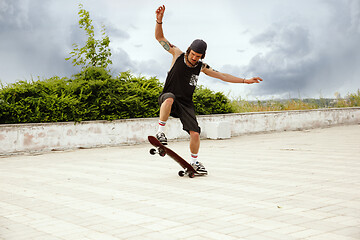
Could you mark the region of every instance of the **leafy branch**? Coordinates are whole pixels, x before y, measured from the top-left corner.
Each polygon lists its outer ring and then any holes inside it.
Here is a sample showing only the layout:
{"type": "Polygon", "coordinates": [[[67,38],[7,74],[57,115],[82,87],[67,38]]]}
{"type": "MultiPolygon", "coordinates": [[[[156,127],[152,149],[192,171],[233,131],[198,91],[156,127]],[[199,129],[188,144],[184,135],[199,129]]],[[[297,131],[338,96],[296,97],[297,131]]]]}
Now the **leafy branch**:
{"type": "Polygon", "coordinates": [[[72,59],[73,66],[82,66],[83,69],[89,67],[100,67],[107,68],[109,64],[112,64],[111,58],[111,52],[109,47],[110,41],[109,37],[106,34],[106,30],[103,24],[101,30],[102,35],[102,39],[95,39],[95,35],[94,26],[92,25],[92,21],[90,17],[90,13],[84,9],[82,4],[78,4],[80,9],[78,13],[80,19],[79,22],[80,28],[85,30],[86,34],[88,38],[85,46],[81,47],[77,44],[73,44],[74,49],[70,53],[70,57],[65,59],[68,60],[72,59]]]}

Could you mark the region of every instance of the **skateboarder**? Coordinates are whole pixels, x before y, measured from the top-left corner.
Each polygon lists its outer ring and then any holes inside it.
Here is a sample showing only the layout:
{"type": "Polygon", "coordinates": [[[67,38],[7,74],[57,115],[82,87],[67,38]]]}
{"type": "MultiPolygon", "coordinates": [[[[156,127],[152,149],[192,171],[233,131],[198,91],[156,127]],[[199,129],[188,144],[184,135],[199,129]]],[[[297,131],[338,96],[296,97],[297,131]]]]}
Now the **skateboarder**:
{"type": "Polygon", "coordinates": [[[248,79],[239,78],[229,74],[219,72],[211,68],[208,64],[199,61],[204,58],[206,53],[207,45],[203,40],[198,39],[194,40],[185,53],[175,46],[170,43],[164,36],[162,26],[165,9],[164,5],[156,9],[156,18],[155,37],[166,51],[172,54],[172,64],[167,76],[163,91],[159,97],[160,112],[159,123],[159,127],[156,136],[159,141],[165,145],[167,144],[167,139],[164,132],[166,123],[170,115],[174,117],[179,118],[183,125],[183,129],[189,133],[190,137],[190,141],[191,163],[198,172],[206,173],[207,171],[203,165],[198,160],[198,155],[200,144],[200,128],[196,119],[193,101],[192,97],[197,84],[199,74],[202,72],[209,76],[228,82],[235,83],[245,83],[247,84],[258,83],[263,80],[259,77],[255,77],[248,79]]]}

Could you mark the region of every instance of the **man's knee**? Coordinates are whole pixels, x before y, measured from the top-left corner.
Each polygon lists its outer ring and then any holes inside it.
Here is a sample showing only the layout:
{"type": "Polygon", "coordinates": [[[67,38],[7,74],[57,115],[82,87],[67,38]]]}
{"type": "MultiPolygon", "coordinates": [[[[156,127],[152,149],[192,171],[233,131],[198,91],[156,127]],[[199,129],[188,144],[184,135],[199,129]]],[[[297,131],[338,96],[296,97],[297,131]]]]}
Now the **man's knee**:
{"type": "Polygon", "coordinates": [[[190,137],[193,138],[197,139],[200,138],[200,133],[199,132],[191,131],[190,132],[190,137]]]}
{"type": "Polygon", "coordinates": [[[165,99],[166,100],[162,103],[165,104],[163,103],[170,105],[172,105],[174,103],[174,99],[172,98],[169,98],[165,99]]]}
{"type": "Polygon", "coordinates": [[[160,96],[158,100],[159,104],[159,105],[163,105],[163,103],[170,104],[172,105],[173,104],[175,99],[175,95],[172,93],[165,93],[161,95],[160,96]]]}

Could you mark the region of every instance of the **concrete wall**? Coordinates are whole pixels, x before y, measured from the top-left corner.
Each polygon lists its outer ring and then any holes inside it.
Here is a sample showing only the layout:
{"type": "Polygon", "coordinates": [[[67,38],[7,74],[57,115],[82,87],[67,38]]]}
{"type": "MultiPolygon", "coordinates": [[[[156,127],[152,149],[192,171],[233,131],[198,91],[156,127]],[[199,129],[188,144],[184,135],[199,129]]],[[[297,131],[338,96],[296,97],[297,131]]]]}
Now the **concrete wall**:
{"type": "MultiPolygon", "coordinates": [[[[147,141],[147,135],[154,135],[157,129],[157,118],[148,118],[146,119],[138,119],[118,120],[110,122],[106,121],[92,121],[77,123],[72,122],[60,123],[24,124],[4,125],[0,125],[0,155],[24,152],[45,151],[71,149],[83,147],[87,148],[105,146],[113,146],[125,144],[133,144],[147,141]]],[[[344,108],[342,109],[327,109],[296,111],[270,112],[248,113],[216,115],[199,116],[198,120],[202,130],[202,138],[208,137],[209,133],[214,130],[214,126],[218,127],[219,132],[228,130],[231,136],[236,136],[246,134],[271,131],[283,131],[300,130],[312,128],[319,128],[342,124],[360,124],[360,108],[344,108]],[[220,123],[215,126],[214,123],[220,123]]],[[[178,119],[170,118],[167,124],[167,137],[170,139],[179,139],[188,138],[187,133],[181,130],[182,126],[178,119]]]]}

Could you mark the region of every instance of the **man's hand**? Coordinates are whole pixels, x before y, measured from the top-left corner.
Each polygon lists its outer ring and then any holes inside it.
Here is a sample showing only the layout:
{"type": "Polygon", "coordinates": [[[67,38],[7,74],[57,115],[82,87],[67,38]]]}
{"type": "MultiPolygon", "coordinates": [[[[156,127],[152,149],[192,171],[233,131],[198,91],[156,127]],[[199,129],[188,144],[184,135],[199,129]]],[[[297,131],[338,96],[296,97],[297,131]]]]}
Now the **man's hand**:
{"type": "Polygon", "coordinates": [[[263,79],[259,77],[252,77],[254,78],[246,79],[245,78],[244,83],[248,84],[259,83],[261,81],[263,81],[263,79]]]}
{"type": "Polygon", "coordinates": [[[158,23],[162,23],[162,21],[164,14],[165,10],[165,6],[164,5],[159,7],[158,8],[155,13],[156,13],[156,19],[158,23]]]}

